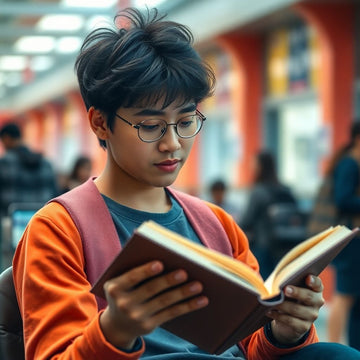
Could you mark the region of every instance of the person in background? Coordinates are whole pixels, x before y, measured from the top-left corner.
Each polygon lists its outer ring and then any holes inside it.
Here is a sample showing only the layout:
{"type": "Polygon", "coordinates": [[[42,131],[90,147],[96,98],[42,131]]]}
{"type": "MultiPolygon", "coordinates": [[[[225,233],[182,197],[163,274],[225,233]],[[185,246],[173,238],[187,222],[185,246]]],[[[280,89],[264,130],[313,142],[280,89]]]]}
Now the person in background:
{"type": "Polygon", "coordinates": [[[232,215],[235,221],[238,221],[240,217],[240,208],[231,203],[227,197],[228,195],[228,187],[224,180],[218,179],[211,183],[209,187],[210,199],[211,202],[222,208],[231,215],[232,215]]]}
{"type": "MultiPolygon", "coordinates": [[[[220,355],[206,353],[192,344],[166,331],[161,325],[172,319],[207,306],[209,301],[201,283],[195,279],[190,281],[186,269],[179,268],[166,273],[163,263],[156,259],[136,267],[106,282],[104,287],[107,303],[99,311],[86,271],[91,264],[85,262],[82,242],[77,228],[68,212],[59,203],[53,202],[43,207],[32,219],[17,249],[13,263],[14,283],[23,319],[26,359],[75,359],[79,360],[118,359],[188,359],[195,360],[256,359],[283,360],[319,359],[319,354],[328,359],[335,354],[336,359],[357,359],[358,352],[342,345],[318,343],[314,322],[323,303],[323,285],[319,277],[309,275],[303,287],[289,286],[285,289],[286,300],[267,314],[272,321],[220,355]]],[[[107,159],[103,170],[98,177],[70,191],[78,193],[89,186],[96,192],[99,208],[103,209],[96,226],[103,227],[102,216],[111,216],[113,221],[112,237],[124,246],[133,230],[146,220],[153,220],[199,244],[204,237],[219,236],[191,221],[193,208],[179,199],[191,196],[170,189],[190,153],[192,146],[206,119],[199,109],[201,101],[212,94],[214,86],[214,74],[193,48],[193,37],[188,27],[162,18],[155,9],[143,12],[129,7],[115,18],[119,28],[99,28],[90,33],[86,38],[76,61],[76,69],[81,93],[87,109],[89,125],[106,151],[107,159]]],[[[231,255],[258,271],[258,264],[249,249],[246,237],[232,218],[220,207],[193,197],[199,206],[207,207],[204,212],[205,220],[223,227],[227,235],[222,239],[232,246],[231,255]]],[[[99,247],[111,246],[110,238],[99,238],[99,247]]]]}
{"type": "Polygon", "coordinates": [[[92,174],[92,162],[90,158],[86,156],[79,156],[75,161],[67,182],[67,186],[66,191],[70,190],[88,180],[92,174]]]}
{"type": "Polygon", "coordinates": [[[253,164],[254,166],[253,171],[254,175],[253,186],[250,192],[249,198],[241,219],[239,223],[240,227],[244,230],[249,239],[251,249],[258,261],[260,266],[260,272],[264,279],[268,277],[283,254],[283,252],[273,235],[273,227],[269,210],[275,203],[296,204],[296,201],[290,189],[279,181],[277,174],[275,160],[272,154],[267,151],[260,151],[255,155],[253,164]]]}
{"type": "MultiPolygon", "coordinates": [[[[333,262],[336,276],[335,292],[332,297],[330,304],[328,323],[328,340],[336,342],[347,341],[349,345],[360,350],[360,268],[359,264],[360,256],[360,238],[356,238],[345,248],[333,262]]],[[[333,192],[335,204],[338,211],[339,223],[347,226],[350,228],[360,226],[360,121],[355,121],[352,126],[350,132],[350,142],[335,154],[331,162],[327,173],[331,178],[333,182],[333,192]]]]}
{"type": "Polygon", "coordinates": [[[10,204],[15,203],[45,203],[58,194],[56,175],[51,164],[42,154],[34,152],[24,145],[20,128],[16,123],[10,122],[3,125],[0,130],[0,138],[5,152],[0,159],[0,212],[1,218],[8,216],[8,209],[10,204]]]}

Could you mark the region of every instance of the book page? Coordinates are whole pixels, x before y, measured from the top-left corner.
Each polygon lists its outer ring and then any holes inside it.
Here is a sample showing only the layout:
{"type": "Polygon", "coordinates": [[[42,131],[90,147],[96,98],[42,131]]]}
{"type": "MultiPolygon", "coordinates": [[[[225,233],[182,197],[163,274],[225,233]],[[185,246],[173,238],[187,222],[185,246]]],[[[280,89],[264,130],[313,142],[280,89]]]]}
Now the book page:
{"type": "Polygon", "coordinates": [[[268,292],[260,275],[250,267],[244,263],[235,259],[199,244],[193,242],[178,234],[163,227],[152,221],[149,221],[142,225],[138,228],[138,232],[142,233],[146,237],[151,237],[154,241],[159,243],[166,247],[172,248],[175,251],[177,251],[183,255],[183,248],[192,252],[192,257],[197,254],[196,260],[199,261],[199,256],[215,265],[217,268],[227,272],[232,275],[232,277],[236,276],[237,280],[245,281],[254,291],[258,292],[261,296],[265,296],[268,292]]]}
{"type": "Polygon", "coordinates": [[[274,280],[282,269],[302,254],[321,241],[330,234],[341,226],[336,226],[338,227],[333,227],[329,228],[318,234],[302,242],[289,251],[278,263],[273,271],[270,275],[265,281],[265,285],[269,292],[272,292],[273,284],[274,280]]]}
{"type": "Polygon", "coordinates": [[[321,254],[323,254],[332,248],[348,235],[353,232],[346,227],[338,226],[327,237],[322,239],[322,241],[318,242],[312,247],[298,256],[298,257],[287,265],[283,267],[275,277],[270,292],[278,292],[281,285],[289,278],[302,268],[304,264],[308,264],[315,260],[321,254]]]}

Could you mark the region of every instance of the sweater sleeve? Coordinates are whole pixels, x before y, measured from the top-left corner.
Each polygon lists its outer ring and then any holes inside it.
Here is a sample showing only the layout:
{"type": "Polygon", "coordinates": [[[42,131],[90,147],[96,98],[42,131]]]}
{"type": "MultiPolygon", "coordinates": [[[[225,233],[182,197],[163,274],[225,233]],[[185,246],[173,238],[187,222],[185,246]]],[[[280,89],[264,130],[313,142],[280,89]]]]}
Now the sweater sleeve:
{"type": "MultiPolygon", "coordinates": [[[[270,342],[265,335],[264,328],[258,330],[248,337],[243,340],[239,345],[245,350],[248,360],[253,360],[264,359],[273,360],[278,359],[280,355],[291,353],[305,346],[318,341],[316,330],[313,324],[310,331],[306,339],[302,344],[288,348],[281,348],[277,347],[270,342]]],[[[223,210],[211,204],[208,204],[223,225],[232,245],[234,258],[245,263],[257,271],[259,271],[258,264],[254,256],[250,251],[248,241],[245,234],[237,225],[230,216],[226,214],[223,210]]]]}
{"type": "Polygon", "coordinates": [[[30,360],[57,360],[84,359],[89,360],[102,359],[113,360],[117,359],[132,360],[139,359],[144,350],[144,343],[139,351],[131,353],[126,353],[119,350],[106,341],[101,331],[99,321],[100,315],[94,295],[90,293],[91,286],[84,271],[84,260],[81,240],[78,232],[72,220],[64,208],[56,203],[50,203],[38,212],[30,222],[18,246],[13,260],[14,282],[20,308],[24,324],[24,337],[26,358],[30,360]]]}

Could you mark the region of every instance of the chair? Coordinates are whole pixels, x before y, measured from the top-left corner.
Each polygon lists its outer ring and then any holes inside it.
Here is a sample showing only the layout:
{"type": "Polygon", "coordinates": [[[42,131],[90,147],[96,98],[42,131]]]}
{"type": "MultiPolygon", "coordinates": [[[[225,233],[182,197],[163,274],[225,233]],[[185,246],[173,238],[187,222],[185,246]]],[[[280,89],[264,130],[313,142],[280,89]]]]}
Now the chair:
{"type": "Polygon", "coordinates": [[[25,358],[24,352],[23,333],[22,320],[16,297],[12,274],[12,267],[9,267],[0,274],[0,356],[1,360],[24,360],[25,358]]]}

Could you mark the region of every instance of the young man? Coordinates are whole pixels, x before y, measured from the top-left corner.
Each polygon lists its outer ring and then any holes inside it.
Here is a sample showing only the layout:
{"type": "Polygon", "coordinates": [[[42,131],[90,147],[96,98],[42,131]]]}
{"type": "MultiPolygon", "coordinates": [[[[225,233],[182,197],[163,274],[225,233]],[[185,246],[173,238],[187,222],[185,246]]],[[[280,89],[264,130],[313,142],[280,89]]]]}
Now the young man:
{"type": "MultiPolygon", "coordinates": [[[[160,327],[166,321],[206,306],[209,300],[202,293],[202,284],[197,281],[188,282],[186,269],[179,269],[170,273],[163,273],[163,264],[155,259],[107,282],[104,287],[107,303],[99,312],[95,297],[90,293],[89,270],[100,255],[86,258],[78,230],[70,215],[60,203],[52,202],[38,212],[29,225],[18,248],[14,261],[14,280],[24,324],[24,334],[27,359],[207,359],[277,359],[282,353],[301,358],[317,351],[311,350],[318,338],[313,323],[323,302],[321,280],[309,275],[306,288],[290,287],[286,289],[288,300],[271,313],[272,323],[218,356],[205,353],[191,344],[167,332],[160,327]]],[[[86,185],[99,195],[93,210],[99,218],[97,223],[88,224],[104,230],[104,236],[98,239],[97,252],[110,247],[114,238],[123,246],[133,230],[145,220],[151,219],[198,242],[211,235],[208,229],[202,229],[202,235],[181,195],[168,188],[175,180],[191,149],[195,136],[200,130],[205,118],[197,109],[200,102],[211,93],[213,86],[213,74],[193,49],[191,33],[181,25],[158,18],[155,10],[146,16],[131,8],[117,20],[128,20],[119,30],[98,29],[87,37],[76,62],[76,66],[81,93],[88,110],[88,117],[91,128],[107,151],[107,162],[100,176],[86,185]],[[113,231],[108,227],[105,217],[111,213],[113,231]]],[[[207,221],[219,223],[226,232],[233,256],[258,270],[257,262],[250,252],[246,238],[229,215],[214,205],[207,204],[217,219],[207,221]]]]}

